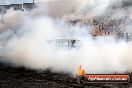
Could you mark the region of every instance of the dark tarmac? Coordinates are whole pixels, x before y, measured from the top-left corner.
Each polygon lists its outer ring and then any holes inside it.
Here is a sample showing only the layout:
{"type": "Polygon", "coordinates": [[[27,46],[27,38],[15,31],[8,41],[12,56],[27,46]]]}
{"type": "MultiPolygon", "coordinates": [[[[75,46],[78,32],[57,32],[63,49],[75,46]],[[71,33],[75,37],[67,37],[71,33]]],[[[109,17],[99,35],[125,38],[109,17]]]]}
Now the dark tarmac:
{"type": "MultiPolygon", "coordinates": [[[[48,70],[42,72],[38,72],[36,71],[30,70],[23,68],[18,68],[12,67],[8,65],[8,66],[4,64],[1,64],[0,62],[0,88],[80,88],[80,85],[78,85],[76,79],[71,76],[68,74],[57,73],[51,72],[48,70]]],[[[132,88],[132,85],[129,86],[131,87],[126,87],[128,86],[123,84],[121,85],[115,85],[111,84],[107,84],[102,86],[98,85],[86,85],[82,88],[102,88],[100,87],[105,88],[132,88]]]]}

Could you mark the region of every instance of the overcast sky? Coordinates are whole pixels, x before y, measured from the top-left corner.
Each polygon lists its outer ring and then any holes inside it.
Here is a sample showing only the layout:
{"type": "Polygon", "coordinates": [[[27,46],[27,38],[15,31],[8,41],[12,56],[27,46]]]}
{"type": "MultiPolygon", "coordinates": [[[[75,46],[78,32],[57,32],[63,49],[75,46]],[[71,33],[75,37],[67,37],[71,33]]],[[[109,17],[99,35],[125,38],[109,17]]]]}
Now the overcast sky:
{"type": "Polygon", "coordinates": [[[30,3],[34,1],[32,0],[0,0],[0,4],[9,4],[12,3],[10,4],[15,3],[30,3]]]}

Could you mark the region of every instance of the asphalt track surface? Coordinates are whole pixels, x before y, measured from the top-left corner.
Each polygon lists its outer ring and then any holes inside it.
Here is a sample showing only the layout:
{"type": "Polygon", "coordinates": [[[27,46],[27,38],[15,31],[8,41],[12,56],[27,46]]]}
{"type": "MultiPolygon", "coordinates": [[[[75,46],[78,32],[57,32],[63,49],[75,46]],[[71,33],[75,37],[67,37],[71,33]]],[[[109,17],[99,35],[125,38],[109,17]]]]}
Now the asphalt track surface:
{"type": "MultiPolygon", "coordinates": [[[[26,69],[21,67],[21,68],[12,67],[9,65],[0,63],[0,88],[83,88],[77,83],[76,79],[71,76],[72,75],[61,73],[55,73],[48,70],[39,72],[32,70],[26,69]]],[[[114,84],[109,84],[101,85],[95,84],[91,85],[87,84],[86,85],[82,87],[85,88],[102,88],[100,87],[104,88],[132,88],[132,87],[131,83],[129,87],[127,86],[129,85],[122,84],[120,85],[116,84],[112,85],[114,84]]]]}

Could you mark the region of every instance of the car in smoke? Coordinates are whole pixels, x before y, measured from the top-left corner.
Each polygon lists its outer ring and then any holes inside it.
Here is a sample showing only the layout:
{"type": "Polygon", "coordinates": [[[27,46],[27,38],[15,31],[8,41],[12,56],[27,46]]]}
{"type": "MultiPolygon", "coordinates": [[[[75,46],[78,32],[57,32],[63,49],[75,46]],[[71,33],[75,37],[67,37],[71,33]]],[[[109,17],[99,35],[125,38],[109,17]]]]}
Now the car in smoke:
{"type": "Polygon", "coordinates": [[[132,82],[132,75],[128,74],[86,74],[85,70],[81,67],[83,66],[79,66],[78,68],[77,81],[80,86],[84,86],[86,84],[90,85],[91,84],[95,85],[96,84],[100,85],[104,84],[102,85],[109,84],[123,84],[127,85],[127,88],[129,88],[129,87],[132,82]]]}
{"type": "Polygon", "coordinates": [[[49,45],[54,46],[58,48],[65,48],[69,49],[74,48],[79,48],[81,45],[81,41],[77,39],[55,39],[53,40],[49,40],[47,41],[49,45]]]}

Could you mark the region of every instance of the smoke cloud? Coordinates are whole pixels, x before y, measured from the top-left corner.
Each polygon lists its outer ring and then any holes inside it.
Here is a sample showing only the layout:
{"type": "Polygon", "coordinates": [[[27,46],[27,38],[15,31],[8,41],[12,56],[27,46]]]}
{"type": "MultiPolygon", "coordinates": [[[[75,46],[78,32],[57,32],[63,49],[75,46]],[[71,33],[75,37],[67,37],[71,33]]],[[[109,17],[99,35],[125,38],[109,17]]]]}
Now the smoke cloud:
{"type": "Polygon", "coordinates": [[[44,0],[38,0],[36,8],[30,11],[19,11],[9,10],[4,14],[1,15],[0,30],[0,57],[1,55],[0,61],[13,64],[15,66],[23,66],[30,69],[42,70],[49,69],[53,71],[69,72],[72,74],[76,74],[76,69],[80,64],[85,68],[88,73],[117,73],[132,72],[132,54],[131,56],[132,48],[132,41],[127,42],[123,40],[117,40],[111,36],[99,36],[94,39],[89,32],[94,26],[89,24],[85,25],[68,25],[70,24],[64,21],[67,20],[67,17],[76,17],[80,16],[86,18],[93,19],[97,17],[102,17],[110,19],[116,18],[116,20],[122,19],[121,23],[116,25],[108,26],[114,30],[126,30],[124,31],[132,35],[131,27],[132,19],[131,6],[126,5],[125,8],[122,8],[124,4],[128,2],[128,0],[89,0],[44,0]],[[53,42],[50,43],[50,41],[56,41],[58,39],[75,39],[80,41],[78,48],[74,48],[68,49],[65,47],[60,47],[56,46],[53,42]],[[115,26],[117,26],[118,29],[115,29],[115,26]],[[117,1],[119,5],[116,5],[117,1]]]}

